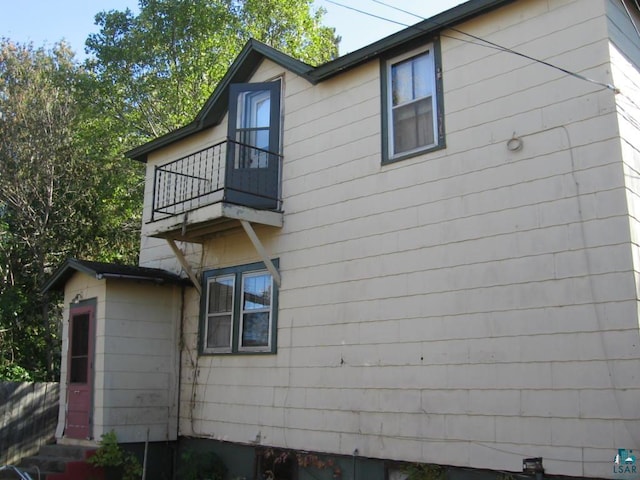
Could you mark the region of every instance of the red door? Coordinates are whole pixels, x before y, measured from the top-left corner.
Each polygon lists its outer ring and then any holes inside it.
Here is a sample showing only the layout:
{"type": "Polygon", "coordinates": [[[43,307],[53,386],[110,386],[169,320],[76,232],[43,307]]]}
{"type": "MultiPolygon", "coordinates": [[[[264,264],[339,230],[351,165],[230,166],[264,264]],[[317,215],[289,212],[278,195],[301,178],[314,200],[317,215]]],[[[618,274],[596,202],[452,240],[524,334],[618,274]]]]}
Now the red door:
{"type": "Polygon", "coordinates": [[[93,367],[93,328],[95,312],[95,305],[79,305],[71,307],[69,333],[69,343],[67,407],[65,436],[78,439],[87,439],[91,437],[92,389],[93,367]]]}

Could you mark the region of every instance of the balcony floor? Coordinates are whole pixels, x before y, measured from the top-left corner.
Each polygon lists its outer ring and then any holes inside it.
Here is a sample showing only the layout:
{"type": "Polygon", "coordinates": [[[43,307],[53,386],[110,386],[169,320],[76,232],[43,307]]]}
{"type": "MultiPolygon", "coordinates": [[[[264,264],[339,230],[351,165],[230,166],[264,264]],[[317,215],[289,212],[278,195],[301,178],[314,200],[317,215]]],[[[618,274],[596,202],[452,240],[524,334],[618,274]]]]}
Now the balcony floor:
{"type": "Polygon", "coordinates": [[[223,202],[218,202],[181,214],[150,222],[144,225],[143,232],[146,236],[198,243],[204,242],[208,236],[221,231],[238,228],[240,227],[240,220],[244,220],[253,224],[259,224],[279,227],[283,227],[283,213],[278,211],[253,209],[249,207],[236,205],[223,202]]]}

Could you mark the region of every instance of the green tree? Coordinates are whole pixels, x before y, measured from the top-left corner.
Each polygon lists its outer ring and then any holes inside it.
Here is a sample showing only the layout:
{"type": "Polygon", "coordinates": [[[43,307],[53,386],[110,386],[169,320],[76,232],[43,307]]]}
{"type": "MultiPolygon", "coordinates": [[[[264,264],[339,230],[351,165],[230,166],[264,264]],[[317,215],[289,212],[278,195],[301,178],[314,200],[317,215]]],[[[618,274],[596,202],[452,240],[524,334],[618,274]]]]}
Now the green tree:
{"type": "Polygon", "coordinates": [[[55,268],[68,256],[136,264],[144,181],[142,165],[124,159],[121,152],[185,124],[195,116],[248,39],[255,38],[313,65],[337,57],[339,39],[333,29],[321,25],[323,11],[312,11],[312,0],[140,0],[138,16],[128,10],[97,13],[96,22],[101,31],[89,37],[86,44],[91,59],[81,66],[65,43],[47,50],[0,39],[0,378],[57,380],[59,349],[60,298],[49,298],[41,292],[42,285],[55,268]]]}
{"type": "Polygon", "coordinates": [[[339,39],[333,29],[322,25],[323,10],[312,11],[312,0],[139,0],[140,12],[135,16],[130,10],[102,12],[96,15],[96,24],[100,26],[100,32],[89,37],[86,43],[87,50],[93,57],[90,66],[95,73],[100,86],[105,114],[121,121],[128,126],[131,145],[138,144],[179,127],[191,120],[202,106],[248,39],[254,38],[310,64],[320,64],[337,56],[339,39]]]}
{"type": "Polygon", "coordinates": [[[128,173],[108,155],[115,147],[99,135],[101,131],[92,117],[89,74],[74,61],[74,55],[65,44],[57,44],[49,51],[1,39],[0,44],[0,371],[16,372],[23,368],[34,379],[55,379],[58,366],[58,337],[59,313],[57,306],[50,310],[50,299],[40,291],[44,281],[64,258],[71,256],[99,259],[135,258],[139,213],[132,214],[133,196],[126,193],[128,173]],[[121,228],[112,228],[116,222],[121,228]]]}

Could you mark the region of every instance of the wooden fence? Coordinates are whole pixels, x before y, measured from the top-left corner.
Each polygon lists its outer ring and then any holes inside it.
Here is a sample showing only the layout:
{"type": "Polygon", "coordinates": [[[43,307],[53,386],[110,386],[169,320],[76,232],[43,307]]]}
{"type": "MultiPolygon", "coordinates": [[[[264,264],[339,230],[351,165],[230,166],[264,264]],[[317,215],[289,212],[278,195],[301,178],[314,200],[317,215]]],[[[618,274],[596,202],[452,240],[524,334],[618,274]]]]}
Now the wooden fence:
{"type": "Polygon", "coordinates": [[[41,445],[53,441],[57,423],[59,399],[59,383],[28,383],[0,382],[0,465],[15,464],[20,458],[31,455],[37,452],[41,445]]]}

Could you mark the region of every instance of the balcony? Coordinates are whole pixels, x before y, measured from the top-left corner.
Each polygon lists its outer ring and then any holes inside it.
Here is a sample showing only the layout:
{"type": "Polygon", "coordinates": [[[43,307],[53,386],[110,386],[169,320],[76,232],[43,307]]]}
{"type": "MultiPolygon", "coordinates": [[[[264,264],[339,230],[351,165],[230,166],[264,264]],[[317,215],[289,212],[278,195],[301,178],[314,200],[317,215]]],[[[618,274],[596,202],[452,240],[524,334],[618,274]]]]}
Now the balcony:
{"type": "Polygon", "coordinates": [[[282,159],[280,155],[249,145],[228,140],[155,168],[151,217],[145,229],[150,236],[180,240],[197,241],[214,232],[235,227],[242,220],[276,226],[282,226],[280,191],[280,175],[282,159]]]}

